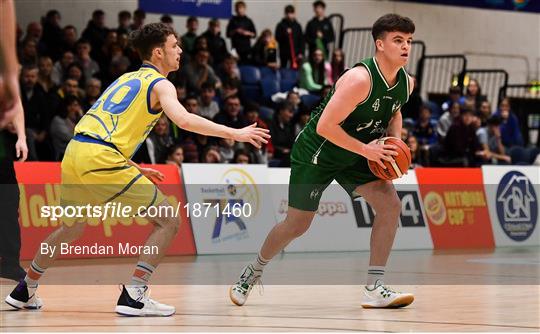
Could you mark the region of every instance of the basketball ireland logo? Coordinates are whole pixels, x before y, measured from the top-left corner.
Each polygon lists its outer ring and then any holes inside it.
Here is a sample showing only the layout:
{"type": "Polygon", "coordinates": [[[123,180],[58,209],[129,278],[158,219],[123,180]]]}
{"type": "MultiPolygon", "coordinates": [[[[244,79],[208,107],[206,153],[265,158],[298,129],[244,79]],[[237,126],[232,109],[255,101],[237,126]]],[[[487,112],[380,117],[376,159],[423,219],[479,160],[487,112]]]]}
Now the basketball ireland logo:
{"type": "Polygon", "coordinates": [[[517,171],[511,171],[504,175],[499,184],[497,189],[496,200],[497,216],[503,230],[508,237],[516,241],[523,241],[530,237],[533,232],[537,222],[538,216],[538,205],[537,196],[532,183],[525,175],[517,171]]]}

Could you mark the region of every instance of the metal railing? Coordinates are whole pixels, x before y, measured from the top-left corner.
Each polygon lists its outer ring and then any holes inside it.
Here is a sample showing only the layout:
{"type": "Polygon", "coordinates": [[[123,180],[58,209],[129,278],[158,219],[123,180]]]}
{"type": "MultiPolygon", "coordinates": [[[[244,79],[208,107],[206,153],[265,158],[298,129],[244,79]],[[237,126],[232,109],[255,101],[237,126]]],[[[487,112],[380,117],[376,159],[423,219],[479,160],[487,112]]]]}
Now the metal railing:
{"type": "Polygon", "coordinates": [[[420,93],[423,99],[431,99],[430,96],[446,96],[450,87],[453,85],[457,85],[462,86],[463,79],[465,74],[467,62],[466,58],[462,55],[458,54],[448,54],[444,55],[426,55],[422,57],[419,63],[417,73],[417,83],[420,89],[420,93]]]}
{"type": "Polygon", "coordinates": [[[350,67],[365,58],[373,56],[375,52],[375,47],[371,35],[371,28],[349,28],[344,30],[339,44],[345,55],[345,66],[350,67]]]}

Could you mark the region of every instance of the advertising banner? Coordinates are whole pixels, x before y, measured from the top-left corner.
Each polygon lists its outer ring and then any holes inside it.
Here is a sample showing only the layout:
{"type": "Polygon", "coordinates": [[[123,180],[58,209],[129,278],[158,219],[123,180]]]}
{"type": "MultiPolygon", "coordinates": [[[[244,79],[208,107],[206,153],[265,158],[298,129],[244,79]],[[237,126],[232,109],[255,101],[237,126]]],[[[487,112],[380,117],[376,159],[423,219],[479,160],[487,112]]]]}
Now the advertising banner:
{"type": "Polygon", "coordinates": [[[474,248],[487,248],[494,247],[494,241],[484,189],[481,169],[465,168],[419,168],[416,172],[430,230],[435,249],[474,248]]]}
{"type": "Polygon", "coordinates": [[[540,232],[538,231],[539,209],[538,197],[540,193],[540,168],[535,166],[486,166],[482,168],[488,204],[496,246],[536,245],[540,245],[540,232]]]}
{"type": "Polygon", "coordinates": [[[536,0],[397,0],[404,2],[417,2],[431,4],[446,5],[470,7],[482,8],[486,9],[507,10],[529,12],[540,12],[540,2],[536,0]]]}
{"type": "Polygon", "coordinates": [[[201,17],[220,18],[230,18],[232,14],[232,0],[139,0],[139,8],[151,13],[170,14],[201,17]]]}
{"type": "MultiPolygon", "coordinates": [[[[335,180],[324,192],[320,202],[319,208],[310,228],[305,234],[290,244],[285,251],[290,252],[323,251],[348,251],[369,250],[371,230],[374,221],[375,211],[361,198],[352,199],[335,180]]],[[[410,172],[394,182],[402,203],[402,208],[399,226],[393,249],[432,249],[432,244],[418,190],[416,178],[414,171],[410,172]]],[[[273,187],[277,221],[281,221],[286,217],[287,207],[289,169],[279,168],[269,168],[272,182],[279,185],[279,187],[273,187]]]]}
{"type": "MultiPolygon", "coordinates": [[[[36,252],[41,250],[42,243],[61,223],[61,219],[45,218],[41,209],[45,206],[58,206],[60,198],[60,188],[61,174],[60,163],[54,162],[27,162],[23,163],[14,163],[19,184],[20,196],[19,218],[21,229],[22,246],[21,251],[21,260],[31,260],[36,252]]],[[[129,256],[137,256],[153,228],[149,218],[136,217],[128,219],[107,219],[103,221],[97,218],[87,219],[87,225],[83,237],[69,245],[74,247],[56,251],[61,252],[60,258],[122,257],[129,256]]],[[[164,174],[165,181],[157,185],[167,198],[170,204],[176,207],[178,203],[186,202],[181,178],[177,167],[169,165],[148,165],[164,174]]],[[[190,223],[185,213],[180,210],[181,223],[179,232],[166,253],[170,255],[195,254],[195,245],[190,223]]]]}
{"type": "Polygon", "coordinates": [[[190,215],[198,254],[256,253],[259,249],[267,234],[275,224],[275,219],[270,189],[268,183],[267,167],[263,165],[202,164],[183,164],[182,166],[190,215]]]}

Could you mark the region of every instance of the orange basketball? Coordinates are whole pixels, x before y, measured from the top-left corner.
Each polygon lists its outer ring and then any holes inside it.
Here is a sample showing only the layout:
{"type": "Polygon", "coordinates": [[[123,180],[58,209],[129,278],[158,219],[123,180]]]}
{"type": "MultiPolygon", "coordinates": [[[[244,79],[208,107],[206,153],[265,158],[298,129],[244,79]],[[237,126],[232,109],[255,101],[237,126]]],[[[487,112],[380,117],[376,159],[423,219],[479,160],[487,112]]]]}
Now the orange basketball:
{"type": "Polygon", "coordinates": [[[381,179],[388,180],[393,180],[399,178],[406,173],[411,163],[411,155],[409,147],[401,139],[394,137],[385,137],[378,140],[376,144],[383,145],[393,145],[397,147],[398,156],[393,156],[394,162],[382,161],[387,168],[383,169],[376,161],[368,161],[369,168],[374,175],[381,179]]]}

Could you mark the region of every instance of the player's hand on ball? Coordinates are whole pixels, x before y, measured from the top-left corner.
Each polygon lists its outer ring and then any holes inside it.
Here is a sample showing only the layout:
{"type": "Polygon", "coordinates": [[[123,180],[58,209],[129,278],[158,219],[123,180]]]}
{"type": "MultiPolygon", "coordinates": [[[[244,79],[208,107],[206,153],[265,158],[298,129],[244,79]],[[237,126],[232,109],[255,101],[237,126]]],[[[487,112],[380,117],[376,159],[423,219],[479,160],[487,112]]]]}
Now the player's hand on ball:
{"type": "Polygon", "coordinates": [[[256,127],[257,123],[254,123],[249,126],[240,129],[236,129],[233,135],[233,140],[241,142],[249,142],[257,148],[261,148],[261,144],[264,143],[264,144],[268,143],[268,139],[271,137],[268,129],[265,129],[256,127]]]}
{"type": "Polygon", "coordinates": [[[140,171],[142,174],[153,182],[156,183],[156,180],[161,181],[162,181],[165,179],[164,175],[160,172],[154,169],[150,168],[140,168],[140,171]]]}
{"type": "Polygon", "coordinates": [[[390,162],[394,161],[393,156],[397,156],[398,154],[396,151],[397,147],[393,145],[389,145],[385,144],[385,145],[378,144],[376,139],[371,142],[365,146],[363,156],[369,160],[374,161],[382,167],[380,168],[387,169],[382,160],[386,160],[386,161],[390,162]]]}

